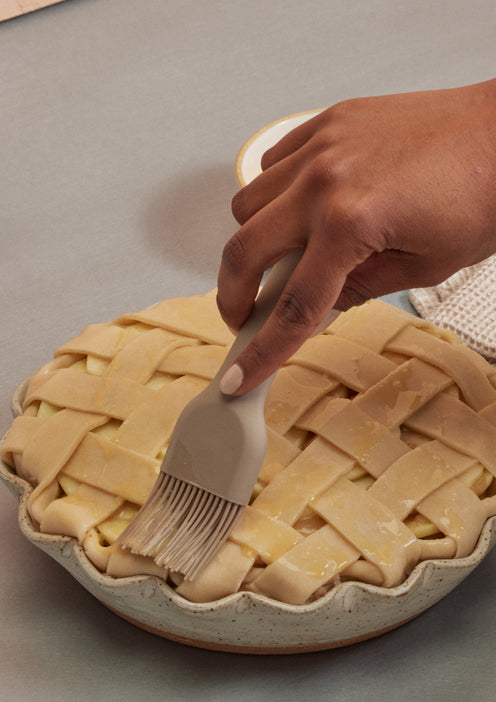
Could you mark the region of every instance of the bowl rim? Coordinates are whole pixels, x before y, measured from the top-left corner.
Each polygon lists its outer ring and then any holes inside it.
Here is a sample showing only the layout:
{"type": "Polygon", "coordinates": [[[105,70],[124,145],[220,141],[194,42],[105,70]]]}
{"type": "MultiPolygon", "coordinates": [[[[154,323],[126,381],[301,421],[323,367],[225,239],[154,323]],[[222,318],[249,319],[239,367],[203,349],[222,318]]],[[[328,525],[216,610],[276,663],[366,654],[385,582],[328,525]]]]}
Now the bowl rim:
{"type": "Polygon", "coordinates": [[[310,118],[319,114],[324,109],[320,108],[315,108],[317,109],[306,110],[284,116],[265,125],[250,136],[240,148],[235,159],[235,172],[236,178],[240,186],[243,187],[247,185],[249,181],[244,178],[243,171],[243,164],[246,153],[255,142],[265,133],[275,127],[287,121],[297,118],[308,116],[310,118]]]}

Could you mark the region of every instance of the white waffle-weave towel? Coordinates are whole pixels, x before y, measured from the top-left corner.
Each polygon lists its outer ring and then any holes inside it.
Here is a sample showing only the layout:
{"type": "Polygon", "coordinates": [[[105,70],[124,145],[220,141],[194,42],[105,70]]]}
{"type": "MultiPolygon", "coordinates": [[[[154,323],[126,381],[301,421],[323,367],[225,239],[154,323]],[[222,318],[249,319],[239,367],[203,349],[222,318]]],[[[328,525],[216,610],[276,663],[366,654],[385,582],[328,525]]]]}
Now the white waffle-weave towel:
{"type": "Polygon", "coordinates": [[[412,289],[409,294],[410,299],[420,316],[432,322],[437,326],[454,332],[467,344],[492,363],[496,365],[496,254],[479,263],[462,269],[437,286],[426,288],[412,289]]]}

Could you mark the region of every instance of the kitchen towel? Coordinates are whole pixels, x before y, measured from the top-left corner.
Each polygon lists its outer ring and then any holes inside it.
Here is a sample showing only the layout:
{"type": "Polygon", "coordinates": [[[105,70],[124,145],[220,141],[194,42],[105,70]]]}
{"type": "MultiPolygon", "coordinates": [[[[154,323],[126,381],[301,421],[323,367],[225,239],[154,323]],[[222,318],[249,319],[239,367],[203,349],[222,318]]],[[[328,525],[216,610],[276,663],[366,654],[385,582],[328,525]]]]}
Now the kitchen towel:
{"type": "Polygon", "coordinates": [[[468,345],[474,349],[492,363],[496,365],[496,254],[477,264],[461,269],[439,285],[427,288],[412,289],[409,294],[410,300],[420,316],[432,322],[437,326],[454,332],[468,345]]]}

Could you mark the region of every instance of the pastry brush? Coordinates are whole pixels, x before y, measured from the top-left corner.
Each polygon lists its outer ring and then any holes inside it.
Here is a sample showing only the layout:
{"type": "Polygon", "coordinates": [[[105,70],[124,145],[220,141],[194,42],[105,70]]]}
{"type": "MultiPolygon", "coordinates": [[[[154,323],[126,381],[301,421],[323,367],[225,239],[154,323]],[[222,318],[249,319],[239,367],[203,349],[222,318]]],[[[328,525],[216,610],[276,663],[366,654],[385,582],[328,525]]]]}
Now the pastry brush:
{"type": "Polygon", "coordinates": [[[237,336],[217,374],[205,389],[184,408],[177,421],[156,482],[146,502],[117,541],[118,546],[129,549],[134,553],[153,557],[156,563],[184,575],[190,581],[207,565],[228,537],[241,513],[249,501],[266,452],[267,436],[264,414],[265,397],[274,375],[244,395],[237,397],[226,396],[219,390],[219,383],[226,371],[263,325],[272,311],[301,256],[301,249],[288,254],[273,267],[255,302],[253,311],[237,336]]]}

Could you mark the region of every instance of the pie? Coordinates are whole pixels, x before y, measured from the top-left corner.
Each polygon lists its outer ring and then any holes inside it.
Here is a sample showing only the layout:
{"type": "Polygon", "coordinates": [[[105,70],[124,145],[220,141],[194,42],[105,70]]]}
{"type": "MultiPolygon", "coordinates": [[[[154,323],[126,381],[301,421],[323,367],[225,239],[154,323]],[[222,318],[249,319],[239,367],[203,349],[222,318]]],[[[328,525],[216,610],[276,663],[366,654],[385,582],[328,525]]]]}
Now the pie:
{"type": "Polygon", "coordinates": [[[267,397],[265,413],[268,432],[268,450],[250,501],[230,536],[213,561],[191,582],[155,564],[153,560],[118,548],[115,541],[152,490],[177,417],[183,407],[210,382],[222,361],[233,338],[218,314],[213,293],[163,301],[139,313],[125,314],[111,323],[93,324],[55,351],[54,359],[39,370],[27,383],[22,414],[15,419],[2,444],[1,456],[10,469],[30,484],[27,509],[36,530],[75,537],[97,569],[114,578],[140,574],[159,575],[187,600],[205,603],[244,589],[293,605],[301,605],[319,598],[341,581],[356,580],[387,588],[401,584],[420,560],[462,558],[472,553],[487,518],[496,514],[496,369],[452,334],[377,299],[341,314],[325,331],[307,341],[278,372],[267,397]]]}

